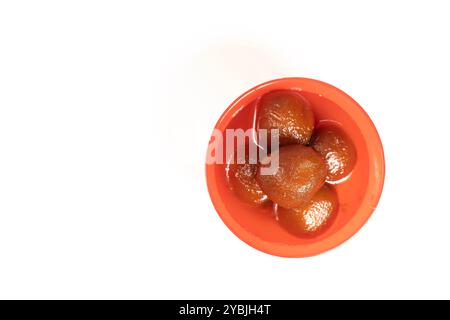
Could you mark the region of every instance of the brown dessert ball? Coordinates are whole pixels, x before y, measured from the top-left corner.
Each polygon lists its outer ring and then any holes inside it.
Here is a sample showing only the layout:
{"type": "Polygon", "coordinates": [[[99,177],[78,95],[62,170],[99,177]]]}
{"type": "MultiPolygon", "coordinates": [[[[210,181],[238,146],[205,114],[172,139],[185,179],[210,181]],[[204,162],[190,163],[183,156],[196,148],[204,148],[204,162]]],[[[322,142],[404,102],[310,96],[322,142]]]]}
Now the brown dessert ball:
{"type": "Polygon", "coordinates": [[[279,223],[291,234],[301,237],[311,237],[316,236],[324,232],[333,222],[337,212],[338,206],[338,199],[335,190],[329,185],[325,184],[313,197],[306,205],[297,208],[287,209],[279,207],[277,211],[279,223]]]}
{"type": "Polygon", "coordinates": [[[292,208],[301,206],[308,202],[317,191],[321,188],[325,181],[327,172],[326,164],[322,157],[316,152],[312,148],[301,145],[290,145],[282,147],[274,152],[262,161],[258,169],[256,178],[262,190],[266,193],[270,200],[285,208],[292,208]],[[275,166],[270,161],[275,161],[273,157],[278,157],[279,165],[275,167],[272,175],[265,175],[261,169],[275,166]]]}
{"type": "Polygon", "coordinates": [[[351,172],[355,165],[357,156],[355,146],[349,137],[337,126],[326,126],[316,130],[311,145],[325,160],[328,168],[327,181],[330,182],[334,182],[343,179],[351,172]]]}
{"type": "Polygon", "coordinates": [[[262,204],[268,201],[268,197],[262,190],[256,180],[256,176],[258,168],[257,164],[251,164],[247,163],[243,164],[238,164],[234,163],[228,165],[228,180],[230,187],[240,199],[250,204],[257,205],[262,204]]]}
{"type": "Polygon", "coordinates": [[[312,135],[314,127],[314,115],[307,100],[301,96],[298,92],[290,90],[281,90],[268,93],[262,96],[259,102],[258,121],[258,129],[268,129],[268,145],[270,145],[270,129],[279,129],[279,137],[280,145],[299,144],[308,144],[312,135]]]}

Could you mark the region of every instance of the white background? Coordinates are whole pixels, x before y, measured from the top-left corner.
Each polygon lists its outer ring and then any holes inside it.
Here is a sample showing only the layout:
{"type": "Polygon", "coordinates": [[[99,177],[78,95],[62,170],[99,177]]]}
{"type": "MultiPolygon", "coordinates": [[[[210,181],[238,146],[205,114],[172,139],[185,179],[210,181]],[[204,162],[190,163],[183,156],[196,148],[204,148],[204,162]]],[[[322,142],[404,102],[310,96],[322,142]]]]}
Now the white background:
{"type": "Polygon", "coordinates": [[[449,136],[448,132],[450,55],[448,1],[227,1],[3,1],[0,5],[0,298],[450,298],[450,279],[449,136]],[[258,83],[284,76],[312,77],[331,83],[353,96],[373,118],[384,144],[387,168],[385,187],[378,209],[361,231],[343,245],[323,255],[305,259],[285,259],[263,254],[242,243],[225,227],[211,205],[204,177],[204,159],[210,132],[223,110],[241,93],[258,83]]]}

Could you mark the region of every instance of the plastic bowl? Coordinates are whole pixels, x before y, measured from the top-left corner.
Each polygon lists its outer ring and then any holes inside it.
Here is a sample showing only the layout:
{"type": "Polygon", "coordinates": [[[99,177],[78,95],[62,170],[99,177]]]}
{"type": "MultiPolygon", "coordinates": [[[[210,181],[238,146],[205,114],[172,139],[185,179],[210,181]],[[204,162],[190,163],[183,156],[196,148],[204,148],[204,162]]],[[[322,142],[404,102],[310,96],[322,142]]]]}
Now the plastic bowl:
{"type": "Polygon", "coordinates": [[[335,186],[339,199],[339,209],[336,220],[326,232],[313,239],[304,239],[293,236],[283,229],[274,218],[271,206],[255,207],[242,202],[228,187],[224,164],[206,164],[206,177],[209,193],[213,204],[220,217],[229,229],[240,239],[254,248],[269,254],[285,257],[305,257],[320,254],[341,244],[355,234],[366,222],[376,207],[382,192],[385,172],[385,165],[382,144],[374,124],[359,104],[344,92],[326,83],[316,80],[304,78],[283,78],[261,84],[249,90],[233,102],[225,111],[214,127],[224,132],[228,128],[235,128],[249,129],[253,123],[248,121],[248,113],[253,111],[253,104],[258,97],[273,90],[284,89],[298,90],[310,101],[317,121],[337,121],[354,142],[357,152],[357,162],[349,178],[345,181],[335,186]]]}

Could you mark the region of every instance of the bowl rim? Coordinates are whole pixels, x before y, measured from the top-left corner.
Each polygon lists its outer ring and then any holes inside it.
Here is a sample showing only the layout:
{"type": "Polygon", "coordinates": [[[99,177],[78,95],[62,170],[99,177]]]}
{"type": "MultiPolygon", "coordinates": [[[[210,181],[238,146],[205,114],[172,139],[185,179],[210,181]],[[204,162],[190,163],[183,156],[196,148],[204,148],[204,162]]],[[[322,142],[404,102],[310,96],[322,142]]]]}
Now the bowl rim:
{"type": "Polygon", "coordinates": [[[338,88],[323,81],[301,77],[288,77],[271,80],[260,84],[248,90],[235,99],[221,115],[214,128],[223,131],[236,113],[263,93],[259,92],[264,90],[269,91],[272,86],[281,86],[272,90],[296,88],[318,94],[331,100],[342,108],[348,108],[352,110],[352,118],[358,116],[361,121],[366,121],[364,126],[356,122],[362,133],[368,148],[369,157],[373,160],[374,167],[369,170],[369,178],[368,183],[369,187],[364,195],[357,213],[339,230],[329,236],[311,244],[303,245],[289,245],[266,241],[252,234],[241,226],[230,214],[221,200],[220,193],[216,186],[215,165],[205,164],[205,172],[208,191],[215,210],[229,230],[245,243],[258,250],[274,256],[296,258],[314,256],[330,250],[340,245],[357,233],[368,220],[375,210],[380,200],[383,189],[385,177],[385,160],[383,146],[378,132],[373,122],[365,110],[350,96],[338,88]]]}

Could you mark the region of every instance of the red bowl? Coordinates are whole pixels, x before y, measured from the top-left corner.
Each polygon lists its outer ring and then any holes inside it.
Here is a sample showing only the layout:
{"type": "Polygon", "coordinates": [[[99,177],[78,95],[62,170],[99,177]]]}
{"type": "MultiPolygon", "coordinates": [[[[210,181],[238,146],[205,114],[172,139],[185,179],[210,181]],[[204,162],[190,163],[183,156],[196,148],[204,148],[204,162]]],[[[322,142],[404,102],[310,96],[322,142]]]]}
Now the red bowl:
{"type": "Polygon", "coordinates": [[[326,83],[316,80],[304,78],[283,78],[261,84],[247,91],[237,99],[227,108],[218,121],[215,128],[223,132],[227,129],[241,128],[245,130],[253,126],[251,114],[254,109],[254,103],[257,98],[270,91],[282,89],[297,90],[310,101],[317,122],[332,121],[339,123],[344,131],[350,136],[357,150],[357,162],[349,178],[343,182],[335,185],[339,200],[339,210],[335,221],[327,231],[313,239],[304,239],[293,236],[283,229],[274,218],[271,206],[257,207],[247,204],[239,199],[229,188],[225,170],[225,164],[206,164],[206,178],[210,197],[217,212],[223,221],[234,234],[252,247],[269,254],[285,257],[303,257],[315,255],[336,247],[354,235],[366,222],[376,207],[382,192],[385,172],[385,164],[382,144],[374,124],[360,105],[344,92],[326,83]]]}

